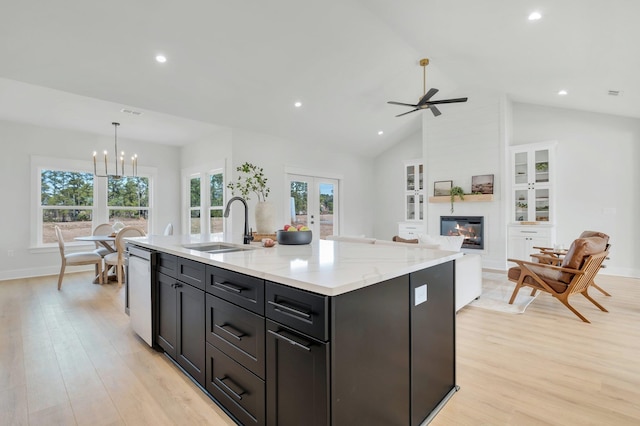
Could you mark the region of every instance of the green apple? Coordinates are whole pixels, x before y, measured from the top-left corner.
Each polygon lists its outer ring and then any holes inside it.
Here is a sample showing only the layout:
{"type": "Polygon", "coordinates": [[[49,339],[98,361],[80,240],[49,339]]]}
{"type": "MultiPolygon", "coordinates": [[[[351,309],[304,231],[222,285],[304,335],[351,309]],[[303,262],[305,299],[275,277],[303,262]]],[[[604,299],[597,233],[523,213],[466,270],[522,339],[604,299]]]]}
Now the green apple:
{"type": "Polygon", "coordinates": [[[297,231],[299,231],[295,228],[297,227],[291,226],[285,230],[288,232],[297,231]]]}

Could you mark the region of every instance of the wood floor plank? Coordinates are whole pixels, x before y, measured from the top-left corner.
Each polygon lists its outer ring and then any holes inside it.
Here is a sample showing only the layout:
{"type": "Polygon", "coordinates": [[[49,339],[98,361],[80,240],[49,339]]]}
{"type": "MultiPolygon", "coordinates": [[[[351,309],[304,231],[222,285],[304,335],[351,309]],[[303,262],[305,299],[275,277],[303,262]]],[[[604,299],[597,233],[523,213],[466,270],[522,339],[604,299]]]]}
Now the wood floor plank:
{"type": "MultiPolygon", "coordinates": [[[[124,290],[112,285],[94,285],[92,273],[70,273],[65,276],[62,290],[57,292],[57,276],[0,281],[0,410],[3,424],[30,425],[121,424],[132,425],[231,425],[235,424],[206,395],[163,355],[146,346],[132,331],[124,311],[124,290]]],[[[611,312],[602,312],[585,299],[577,297],[574,304],[592,323],[584,323],[557,301],[547,295],[539,295],[521,316],[464,307],[456,317],[457,384],[461,387],[431,423],[436,426],[463,425],[634,425],[640,424],[640,293],[640,279],[600,276],[596,282],[611,293],[612,298],[593,291],[591,295],[611,312]]]]}

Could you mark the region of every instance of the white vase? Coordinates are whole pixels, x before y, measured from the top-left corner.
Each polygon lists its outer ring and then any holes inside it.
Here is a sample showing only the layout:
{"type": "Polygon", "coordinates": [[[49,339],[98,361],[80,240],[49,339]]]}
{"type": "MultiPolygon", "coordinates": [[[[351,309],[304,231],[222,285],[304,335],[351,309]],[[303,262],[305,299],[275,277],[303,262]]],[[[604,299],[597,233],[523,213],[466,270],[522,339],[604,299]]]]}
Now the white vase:
{"type": "Polygon", "coordinates": [[[259,202],[256,204],[255,211],[256,233],[261,234],[270,234],[275,232],[274,210],[273,205],[269,202],[265,201],[263,202],[259,202]]]}

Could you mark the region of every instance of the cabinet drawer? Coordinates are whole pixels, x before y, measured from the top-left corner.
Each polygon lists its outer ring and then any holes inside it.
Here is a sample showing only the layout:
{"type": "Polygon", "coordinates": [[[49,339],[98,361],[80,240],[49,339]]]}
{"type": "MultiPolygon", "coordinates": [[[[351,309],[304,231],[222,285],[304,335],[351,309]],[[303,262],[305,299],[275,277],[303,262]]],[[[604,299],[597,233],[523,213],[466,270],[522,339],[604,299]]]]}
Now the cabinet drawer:
{"type": "Polygon", "coordinates": [[[206,291],[209,293],[240,306],[260,315],[264,315],[264,280],[208,265],[207,268],[207,280],[206,291]]]}
{"type": "Polygon", "coordinates": [[[266,317],[323,341],[328,341],[328,323],[329,301],[328,297],[289,287],[271,282],[266,282],[266,305],[265,307],[266,317]]]}
{"type": "Polygon", "coordinates": [[[177,257],[173,255],[161,252],[158,252],[157,259],[157,270],[162,273],[174,278],[178,277],[177,276],[177,257]]]}
{"type": "Polygon", "coordinates": [[[206,294],[207,322],[206,341],[216,347],[254,373],[264,379],[265,373],[265,322],[264,318],[212,295],[206,294]]]}
{"type": "Polygon", "coordinates": [[[207,359],[207,372],[206,389],[216,399],[244,425],[265,425],[265,382],[234,361],[211,344],[207,343],[206,355],[207,359]]]}
{"type": "Polygon", "coordinates": [[[178,258],[177,263],[177,278],[182,281],[202,290],[205,290],[206,266],[205,264],[191,260],[182,258],[178,258]]]}
{"type": "Polygon", "coordinates": [[[546,238],[550,238],[552,231],[550,228],[544,227],[518,226],[510,226],[508,229],[508,237],[523,237],[546,238]]]}

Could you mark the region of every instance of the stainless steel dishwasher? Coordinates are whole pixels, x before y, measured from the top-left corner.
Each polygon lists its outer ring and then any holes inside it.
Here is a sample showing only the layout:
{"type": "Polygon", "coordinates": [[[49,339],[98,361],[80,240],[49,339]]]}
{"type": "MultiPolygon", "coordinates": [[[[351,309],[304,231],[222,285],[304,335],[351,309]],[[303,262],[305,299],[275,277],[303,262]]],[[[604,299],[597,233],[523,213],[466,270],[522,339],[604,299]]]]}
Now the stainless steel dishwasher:
{"type": "Polygon", "coordinates": [[[132,328],[149,346],[153,346],[154,327],[153,314],[153,305],[155,298],[153,282],[154,277],[156,253],[152,251],[133,245],[127,244],[128,267],[127,280],[129,313],[132,328]]]}

